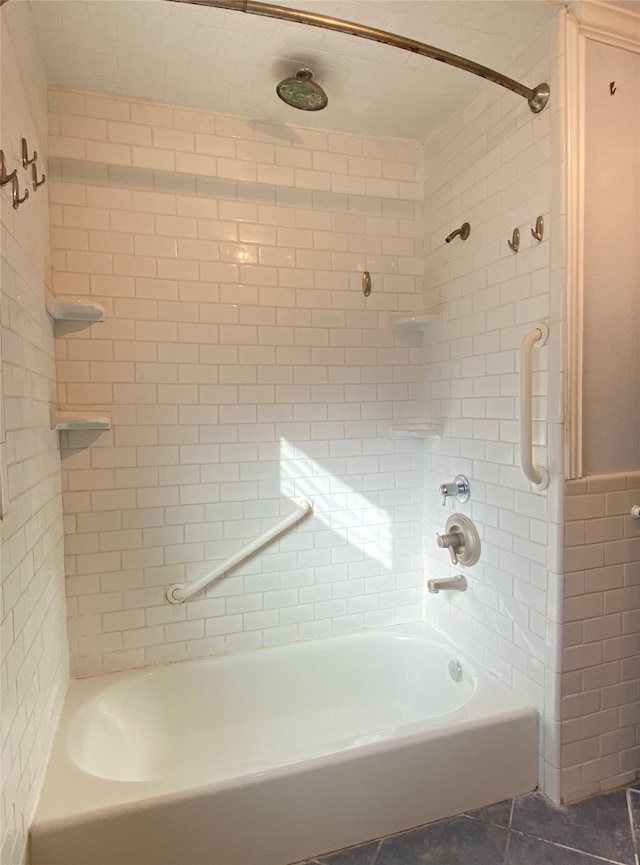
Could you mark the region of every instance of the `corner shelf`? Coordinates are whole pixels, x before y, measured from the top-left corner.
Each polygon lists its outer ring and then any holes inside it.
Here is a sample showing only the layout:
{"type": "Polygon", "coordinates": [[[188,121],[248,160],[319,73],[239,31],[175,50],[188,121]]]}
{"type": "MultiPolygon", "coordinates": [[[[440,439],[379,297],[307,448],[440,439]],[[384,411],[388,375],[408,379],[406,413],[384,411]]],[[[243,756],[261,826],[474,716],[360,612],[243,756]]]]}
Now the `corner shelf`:
{"type": "Polygon", "coordinates": [[[442,422],[434,420],[421,418],[419,419],[404,419],[391,422],[389,430],[390,437],[395,439],[408,438],[441,438],[442,434],[442,422]]]}
{"type": "Polygon", "coordinates": [[[390,320],[390,328],[393,333],[410,333],[423,332],[425,327],[430,323],[436,321],[441,321],[441,313],[402,313],[392,316],[390,320]]]}
{"type": "Polygon", "coordinates": [[[105,317],[104,309],[102,305],[96,302],[87,300],[86,298],[69,296],[60,296],[52,299],[47,310],[52,319],[57,320],[95,322],[100,321],[104,321],[105,317]]]}
{"type": "Polygon", "coordinates": [[[50,416],[50,424],[52,430],[107,430],[111,429],[111,416],[106,413],[98,414],[98,413],[52,409],[50,416]]]}

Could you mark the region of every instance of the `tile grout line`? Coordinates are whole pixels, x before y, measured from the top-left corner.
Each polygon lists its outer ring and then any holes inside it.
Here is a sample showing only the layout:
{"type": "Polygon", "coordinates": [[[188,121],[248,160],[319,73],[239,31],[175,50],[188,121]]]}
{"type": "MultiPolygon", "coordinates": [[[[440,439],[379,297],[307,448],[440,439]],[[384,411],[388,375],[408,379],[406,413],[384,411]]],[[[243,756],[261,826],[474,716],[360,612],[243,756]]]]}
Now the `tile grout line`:
{"type": "Polygon", "coordinates": [[[634,848],[634,857],[635,865],[639,865],[638,844],[633,816],[631,798],[632,789],[627,787],[626,794],[627,810],[629,819],[631,832],[634,848]]]}
{"type": "Polygon", "coordinates": [[[515,805],[515,796],[511,801],[511,803],[508,823],[507,830],[507,834],[503,864],[504,865],[508,865],[509,854],[510,850],[511,831],[515,805]]]}
{"type": "Polygon", "coordinates": [[[378,845],[378,847],[371,861],[370,865],[375,865],[376,862],[379,856],[382,846],[384,842],[384,839],[380,839],[378,845]]]}
{"type": "Polygon", "coordinates": [[[606,863],[609,865],[629,865],[621,860],[613,860],[599,856],[598,854],[593,853],[561,843],[552,841],[542,837],[518,830],[513,829],[509,832],[528,838],[548,844],[550,846],[578,853],[591,858],[595,861],[606,863]]]}

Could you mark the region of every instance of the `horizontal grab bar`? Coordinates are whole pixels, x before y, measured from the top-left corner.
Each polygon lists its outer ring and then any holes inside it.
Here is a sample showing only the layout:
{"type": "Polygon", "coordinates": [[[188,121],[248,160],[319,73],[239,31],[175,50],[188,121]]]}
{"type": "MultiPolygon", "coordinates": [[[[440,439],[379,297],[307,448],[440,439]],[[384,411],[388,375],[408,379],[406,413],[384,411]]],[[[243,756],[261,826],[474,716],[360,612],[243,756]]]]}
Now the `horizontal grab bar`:
{"type": "Polygon", "coordinates": [[[520,375],[520,458],[521,468],[526,478],[540,490],[546,489],[549,482],[549,474],[545,468],[533,466],[532,402],[533,398],[532,377],[532,353],[533,347],[542,347],[547,343],[549,335],[549,328],[545,323],[541,322],[536,324],[534,328],[524,336],[521,342],[520,375]]]}
{"type": "Polygon", "coordinates": [[[301,500],[296,510],[282,520],[271,529],[265,532],[221,564],[208,574],[187,585],[177,584],[170,586],[166,593],[166,600],[173,604],[181,603],[191,597],[219,577],[225,574],[298,522],[305,516],[313,511],[312,503],[307,500],[301,500]]]}

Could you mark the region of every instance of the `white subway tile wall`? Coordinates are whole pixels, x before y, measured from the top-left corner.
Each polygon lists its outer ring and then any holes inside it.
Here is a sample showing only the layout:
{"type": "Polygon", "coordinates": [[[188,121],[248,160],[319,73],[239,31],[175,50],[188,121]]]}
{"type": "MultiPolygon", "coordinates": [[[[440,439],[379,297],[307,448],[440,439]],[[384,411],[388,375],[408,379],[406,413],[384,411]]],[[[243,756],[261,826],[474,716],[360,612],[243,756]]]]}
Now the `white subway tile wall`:
{"type": "MultiPolygon", "coordinates": [[[[51,271],[47,185],[30,192],[30,198],[16,210],[11,206],[11,185],[3,186],[0,196],[0,213],[2,232],[1,267],[2,374],[4,385],[4,474],[7,514],[0,524],[2,541],[0,610],[1,652],[0,664],[1,768],[0,861],[5,865],[24,865],[27,860],[27,835],[67,685],[68,677],[61,493],[57,434],[49,429],[49,404],[55,388],[55,364],[52,326],[46,311],[45,285],[50,285],[51,271]]],[[[24,3],[3,6],[1,36],[2,112],[0,142],[10,172],[17,168],[21,197],[25,188],[31,189],[31,171],[24,171],[21,160],[21,138],[27,138],[30,157],[37,150],[38,177],[47,172],[47,91],[42,66],[33,45],[24,3]]]]}
{"type": "Polygon", "coordinates": [[[63,476],[70,647],[74,674],[82,675],[214,653],[234,652],[422,618],[423,592],[420,550],[421,444],[389,437],[390,421],[414,414],[425,354],[418,339],[409,344],[390,333],[390,315],[419,308],[422,301],[422,144],[254,123],[240,118],[55,88],[50,92],[51,208],[55,293],[88,296],[105,305],[106,321],[88,326],[57,324],[58,400],[65,407],[111,411],[112,431],[63,433],[63,476]],[[188,603],[172,607],[163,597],[170,584],[197,579],[290,512],[303,496],[312,499],[315,514],[188,603]],[[362,293],[362,271],[371,271],[373,290],[368,298],[362,293]]]}
{"type": "Polygon", "coordinates": [[[428,577],[446,577],[461,571],[436,544],[435,532],[443,532],[447,518],[454,510],[473,518],[483,544],[479,563],[465,570],[469,590],[426,595],[425,617],[484,667],[501,678],[540,709],[541,783],[550,797],[559,798],[559,733],[556,593],[562,569],[556,554],[561,529],[550,502],[557,502],[563,487],[561,417],[554,416],[557,395],[562,392],[561,304],[551,305],[552,284],[561,285],[552,252],[561,241],[554,221],[562,211],[560,144],[558,128],[563,107],[561,82],[563,18],[559,16],[553,33],[538,40],[507,74],[527,82],[550,81],[553,95],[550,108],[536,116],[509,94],[489,84],[476,100],[425,143],[425,307],[441,311],[443,320],[428,326],[424,415],[443,420],[443,439],[426,445],[424,501],[424,558],[428,577]],[[525,479],[519,467],[519,348],[522,337],[541,319],[551,326],[550,346],[534,350],[534,462],[551,470],[549,490],[540,493],[525,479]],[[437,487],[460,473],[469,477],[472,497],[466,505],[450,499],[443,508],[437,487]],[[470,238],[445,243],[445,237],[464,222],[471,223],[470,238]],[[547,229],[542,243],[532,238],[530,230],[542,214],[547,229]],[[517,226],[522,234],[519,253],[512,252],[507,243],[517,226]]]}
{"type": "Polygon", "coordinates": [[[640,577],[640,521],[631,518],[631,507],[640,503],[640,472],[595,476],[566,483],[565,584],[564,594],[563,753],[562,778],[565,801],[572,801],[634,781],[640,765],[640,577]]]}

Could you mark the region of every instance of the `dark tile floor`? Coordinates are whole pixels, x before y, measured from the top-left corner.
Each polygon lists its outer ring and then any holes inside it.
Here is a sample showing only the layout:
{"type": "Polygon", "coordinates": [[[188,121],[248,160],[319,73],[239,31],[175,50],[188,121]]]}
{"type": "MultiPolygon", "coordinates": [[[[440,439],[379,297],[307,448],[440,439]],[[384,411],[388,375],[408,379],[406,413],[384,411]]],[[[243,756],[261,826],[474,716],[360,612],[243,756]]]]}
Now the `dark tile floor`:
{"type": "Polygon", "coordinates": [[[556,807],[539,794],[533,793],[388,837],[309,860],[301,865],[606,865],[640,865],[640,781],[629,788],[600,795],[565,807],[556,807]]]}

